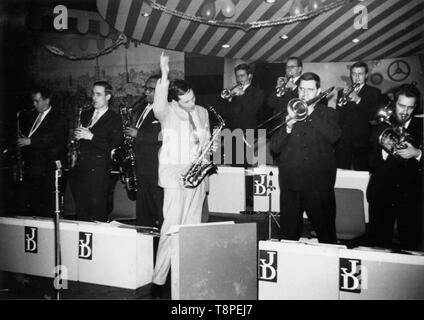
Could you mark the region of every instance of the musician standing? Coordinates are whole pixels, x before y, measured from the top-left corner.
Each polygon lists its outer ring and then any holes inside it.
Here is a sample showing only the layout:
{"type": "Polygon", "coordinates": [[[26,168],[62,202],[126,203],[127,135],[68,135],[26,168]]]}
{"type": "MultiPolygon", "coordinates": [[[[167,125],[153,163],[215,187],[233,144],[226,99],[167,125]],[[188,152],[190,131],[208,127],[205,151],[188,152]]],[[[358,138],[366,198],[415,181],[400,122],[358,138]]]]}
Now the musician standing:
{"type": "MultiPolygon", "coordinates": [[[[347,98],[347,104],[340,106],[336,108],[339,118],[339,123],[342,130],[342,135],[336,147],[337,168],[364,171],[369,171],[368,158],[370,133],[371,131],[370,122],[375,115],[375,113],[382,101],[381,91],[365,83],[368,77],[368,67],[366,63],[362,62],[356,62],[350,68],[350,77],[353,85],[357,84],[357,88],[350,93],[347,98]]],[[[343,94],[348,90],[348,88],[339,92],[338,101],[343,94]]]]}
{"type": "MultiPolygon", "coordinates": [[[[337,123],[337,116],[334,110],[318,102],[308,106],[308,117],[302,121],[293,120],[294,114],[290,109],[286,118],[288,122],[275,132],[271,139],[271,150],[276,153],[280,153],[278,163],[279,170],[280,200],[280,229],[282,239],[293,240],[298,240],[302,234],[303,212],[306,212],[318,237],[319,242],[330,243],[336,243],[335,218],[335,202],[334,187],[336,175],[336,166],[333,145],[340,136],[340,129],[337,123]]],[[[319,76],[313,73],[304,73],[300,78],[298,97],[303,101],[307,101],[318,96],[321,90],[319,76]]]]}
{"type": "Polygon", "coordinates": [[[66,121],[64,116],[50,104],[52,95],[50,89],[41,87],[33,89],[31,93],[34,109],[27,115],[28,121],[28,126],[20,125],[21,133],[17,140],[17,146],[21,149],[22,159],[24,164],[23,171],[23,181],[24,193],[27,198],[30,210],[28,214],[34,216],[52,217],[54,213],[54,171],[56,167],[55,161],[59,160],[63,166],[66,153],[66,121]]]}
{"type": "MultiPolygon", "coordinates": [[[[236,79],[238,85],[231,90],[231,95],[225,108],[224,116],[226,120],[226,127],[231,130],[241,129],[245,138],[246,136],[246,130],[256,130],[258,125],[257,121],[259,111],[262,106],[264,99],[264,95],[263,90],[252,85],[253,72],[249,65],[245,64],[241,64],[236,66],[234,70],[236,79]]],[[[244,167],[253,165],[252,161],[246,158],[247,153],[244,149],[245,145],[243,145],[244,156],[243,163],[238,163],[236,153],[238,149],[235,144],[240,140],[233,140],[232,147],[232,157],[231,161],[233,165],[246,166],[244,167]]]]}
{"type": "Polygon", "coordinates": [[[268,105],[273,109],[273,113],[276,114],[283,111],[283,116],[285,116],[287,104],[291,99],[299,97],[298,96],[297,88],[300,81],[299,79],[302,73],[303,69],[303,63],[301,59],[297,57],[289,57],[286,62],[286,70],[285,77],[278,77],[275,89],[268,97],[267,100],[268,105]],[[277,94],[278,90],[283,89],[284,94],[277,94]]]}
{"type": "Polygon", "coordinates": [[[198,157],[203,148],[209,141],[210,136],[209,127],[209,118],[207,110],[195,104],[195,95],[189,83],[183,80],[174,80],[170,85],[168,80],[169,66],[169,57],[162,53],[160,59],[162,78],[157,82],[153,106],[154,115],[161,123],[163,143],[159,153],[159,185],[164,188],[163,221],[153,277],[153,283],[151,289],[151,298],[156,298],[161,296],[171,262],[171,239],[166,234],[172,225],[201,223],[202,208],[206,193],[206,180],[202,181],[196,188],[186,188],[182,185],[181,176],[198,157]]]}
{"type": "Polygon", "coordinates": [[[423,159],[422,155],[423,133],[423,120],[413,116],[420,102],[420,94],[417,88],[411,85],[402,85],[395,94],[395,106],[392,120],[397,121],[403,117],[405,122],[404,127],[414,142],[405,142],[405,149],[397,150],[396,155],[390,154],[384,150],[379,142],[379,136],[390,125],[383,123],[373,128],[371,138],[370,169],[371,175],[367,190],[367,196],[369,204],[370,231],[371,245],[392,248],[393,229],[396,220],[400,244],[402,249],[419,249],[420,236],[422,232],[422,218],[423,206],[422,199],[423,159]]]}
{"type": "Polygon", "coordinates": [[[71,170],[70,179],[70,185],[75,200],[76,212],[76,219],[84,221],[107,221],[108,215],[107,205],[110,177],[110,172],[112,164],[111,159],[111,150],[122,143],[123,136],[120,117],[108,107],[112,98],[112,87],[107,81],[98,81],[94,83],[92,91],[93,109],[83,111],[81,115],[81,127],[76,129],[74,135],[79,144],[79,155],[76,166],[71,170]]]}
{"type": "Polygon", "coordinates": [[[135,147],[137,171],[137,179],[138,183],[136,203],[136,221],[137,225],[161,228],[163,220],[163,189],[158,184],[158,153],[161,146],[162,142],[159,136],[161,129],[160,123],[155,117],[153,110],[154,95],[157,81],[161,76],[157,74],[149,77],[146,82],[144,87],[146,99],[142,103],[140,110],[135,118],[134,127],[129,127],[124,132],[135,139],[135,147]]]}

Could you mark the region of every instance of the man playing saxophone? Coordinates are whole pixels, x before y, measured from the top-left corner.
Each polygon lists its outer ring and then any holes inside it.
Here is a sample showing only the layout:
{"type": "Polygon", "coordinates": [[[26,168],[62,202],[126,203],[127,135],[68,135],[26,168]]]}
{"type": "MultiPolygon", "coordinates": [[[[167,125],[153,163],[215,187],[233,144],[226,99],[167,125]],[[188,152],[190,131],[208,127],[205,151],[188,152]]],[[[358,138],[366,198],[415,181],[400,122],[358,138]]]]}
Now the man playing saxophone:
{"type": "Polygon", "coordinates": [[[162,130],[162,144],[159,154],[159,186],[164,188],[163,222],[156,260],[151,291],[152,298],[160,297],[170,268],[171,250],[171,239],[166,234],[172,225],[200,223],[203,203],[206,195],[206,180],[203,180],[196,188],[185,188],[182,179],[182,175],[201,153],[204,146],[208,144],[210,138],[209,125],[209,118],[207,110],[195,104],[196,97],[190,84],[183,80],[175,80],[170,83],[168,79],[169,69],[169,57],[162,53],[160,57],[161,77],[157,83],[154,96],[153,111],[155,116],[160,122],[162,130]]]}
{"type": "Polygon", "coordinates": [[[401,249],[418,250],[422,232],[422,223],[423,161],[422,153],[423,135],[423,120],[413,116],[420,104],[420,93],[416,87],[408,84],[400,86],[395,94],[395,99],[391,122],[403,127],[398,131],[408,138],[399,144],[395,140],[396,150],[392,153],[388,153],[383,146],[384,141],[382,134],[391,126],[384,122],[373,127],[370,140],[370,179],[367,190],[367,196],[369,204],[370,232],[371,245],[388,248],[393,248],[393,228],[396,220],[401,249]]]}
{"type": "Polygon", "coordinates": [[[56,109],[50,103],[52,95],[51,91],[47,88],[39,87],[41,88],[34,88],[31,93],[34,109],[24,116],[29,120],[20,127],[21,135],[18,135],[17,144],[22,153],[23,167],[23,185],[25,197],[27,198],[29,208],[28,215],[49,217],[53,216],[53,209],[54,199],[53,194],[55,162],[58,160],[64,163],[66,152],[66,133],[67,133],[65,117],[56,109]]]}
{"type": "Polygon", "coordinates": [[[76,212],[76,219],[84,221],[107,221],[108,215],[107,204],[109,189],[110,172],[112,163],[110,158],[111,150],[122,143],[122,130],[120,117],[108,107],[112,96],[112,87],[105,81],[98,81],[94,83],[92,91],[93,109],[83,111],[81,115],[81,126],[75,130],[75,138],[79,143],[79,158],[77,164],[70,172],[70,185],[75,200],[76,212]]]}
{"type": "Polygon", "coordinates": [[[153,112],[153,106],[156,83],[161,76],[156,73],[147,79],[144,88],[145,99],[141,103],[139,110],[134,118],[134,125],[126,128],[124,132],[135,139],[136,167],[138,185],[136,199],[136,225],[161,228],[163,219],[163,188],[158,185],[158,168],[159,164],[158,157],[158,153],[163,141],[158,138],[161,131],[161,127],[153,112]]]}

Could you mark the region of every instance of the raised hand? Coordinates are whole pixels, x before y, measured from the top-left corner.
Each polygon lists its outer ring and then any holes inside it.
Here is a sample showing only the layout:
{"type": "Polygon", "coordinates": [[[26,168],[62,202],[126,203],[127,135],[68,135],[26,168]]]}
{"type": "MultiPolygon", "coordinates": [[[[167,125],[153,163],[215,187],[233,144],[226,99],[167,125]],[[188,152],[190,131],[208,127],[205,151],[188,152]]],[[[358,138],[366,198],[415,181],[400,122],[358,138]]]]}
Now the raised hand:
{"type": "Polygon", "coordinates": [[[166,55],[165,52],[162,51],[160,58],[160,65],[162,76],[163,79],[164,77],[165,75],[166,77],[166,79],[169,72],[169,56],[166,55]]]}

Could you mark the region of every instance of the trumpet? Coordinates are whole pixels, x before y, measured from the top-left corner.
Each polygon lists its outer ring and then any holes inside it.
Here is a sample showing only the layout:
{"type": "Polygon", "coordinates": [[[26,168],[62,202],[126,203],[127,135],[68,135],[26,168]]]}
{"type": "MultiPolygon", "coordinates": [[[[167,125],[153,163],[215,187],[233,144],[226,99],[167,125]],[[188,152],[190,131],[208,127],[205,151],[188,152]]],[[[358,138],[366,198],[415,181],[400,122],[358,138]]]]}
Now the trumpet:
{"type": "Polygon", "coordinates": [[[233,98],[231,97],[238,95],[232,91],[238,87],[243,88],[243,85],[241,84],[236,84],[236,85],[229,89],[223,89],[221,93],[221,97],[222,99],[226,99],[233,98]]]}
{"type": "Polygon", "coordinates": [[[263,122],[263,123],[259,124],[258,128],[265,128],[267,129],[267,136],[270,135],[288,122],[292,120],[299,122],[305,120],[308,116],[308,106],[318,102],[329,95],[334,89],[334,87],[330,87],[330,88],[326,90],[317,96],[307,101],[304,101],[298,98],[291,99],[287,105],[287,110],[290,110],[293,115],[286,118],[282,123],[277,123],[276,127],[267,128],[267,125],[275,120],[281,120],[281,116],[286,112],[282,111],[280,112],[263,122]]]}
{"type": "Polygon", "coordinates": [[[345,106],[347,104],[348,100],[347,100],[350,94],[360,85],[359,83],[355,83],[347,89],[346,93],[343,94],[339,99],[337,103],[337,106],[342,107],[340,106],[345,106]]]}
{"type": "Polygon", "coordinates": [[[282,85],[276,88],[276,96],[279,97],[284,96],[286,92],[288,88],[287,89],[287,84],[295,77],[291,76],[287,77],[289,78],[282,77],[283,81],[284,81],[282,85]]]}

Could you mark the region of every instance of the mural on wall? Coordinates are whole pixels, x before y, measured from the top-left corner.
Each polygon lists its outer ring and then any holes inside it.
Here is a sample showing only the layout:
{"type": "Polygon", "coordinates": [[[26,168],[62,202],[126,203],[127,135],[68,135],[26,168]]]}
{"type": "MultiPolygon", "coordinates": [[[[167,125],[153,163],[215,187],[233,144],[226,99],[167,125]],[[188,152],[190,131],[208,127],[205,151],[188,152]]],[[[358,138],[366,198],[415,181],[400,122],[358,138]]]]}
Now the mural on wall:
{"type": "MultiPolygon", "coordinates": [[[[69,35],[59,38],[44,34],[36,53],[36,62],[32,71],[32,77],[36,83],[48,86],[54,93],[57,102],[66,113],[70,112],[68,104],[72,104],[74,110],[91,99],[91,90],[94,82],[100,80],[106,80],[112,85],[114,93],[114,101],[111,107],[116,110],[121,102],[131,106],[144,96],[144,85],[148,77],[159,72],[159,57],[162,50],[151,46],[129,42],[119,46],[109,53],[90,59],[73,60],[54,54],[45,48],[44,44],[57,47],[65,53],[80,57],[87,53],[99,51],[99,37],[69,35]]],[[[166,52],[170,55],[171,63],[170,79],[184,78],[184,53],[172,52],[166,52]]],[[[100,39],[102,47],[111,45],[114,39],[100,39]]]]}

